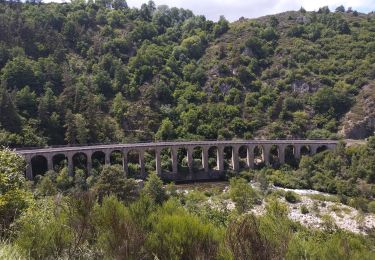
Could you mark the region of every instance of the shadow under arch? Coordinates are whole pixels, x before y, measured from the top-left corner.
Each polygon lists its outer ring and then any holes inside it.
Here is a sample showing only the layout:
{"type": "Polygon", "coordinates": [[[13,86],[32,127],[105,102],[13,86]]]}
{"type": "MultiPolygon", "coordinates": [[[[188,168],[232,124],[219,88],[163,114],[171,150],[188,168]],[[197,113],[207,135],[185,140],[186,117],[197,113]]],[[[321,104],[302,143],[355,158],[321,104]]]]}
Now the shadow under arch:
{"type": "Polygon", "coordinates": [[[68,166],[68,159],[66,155],[61,153],[59,154],[57,154],[53,155],[52,160],[53,166],[53,170],[56,172],[60,172],[63,168],[68,166]]]}
{"type": "Polygon", "coordinates": [[[224,166],[224,170],[233,170],[234,168],[232,160],[233,152],[234,147],[230,146],[225,146],[223,152],[224,166]]]}
{"type": "Polygon", "coordinates": [[[87,156],[85,153],[81,152],[78,152],[74,154],[72,158],[73,158],[73,171],[75,174],[77,169],[78,170],[79,169],[84,171],[85,175],[87,175],[87,156]]]}
{"type": "Polygon", "coordinates": [[[316,153],[318,153],[328,150],[328,147],[326,145],[322,145],[320,146],[316,149],[316,153]]]}
{"type": "Polygon", "coordinates": [[[244,169],[245,169],[249,168],[247,160],[247,156],[248,148],[246,145],[241,145],[238,149],[239,168],[239,170],[244,169]]]}
{"type": "Polygon", "coordinates": [[[269,154],[269,159],[268,157],[269,162],[272,167],[279,167],[280,165],[280,160],[279,156],[283,153],[280,153],[280,149],[282,149],[277,145],[273,144],[270,149],[269,154]]]}
{"type": "Polygon", "coordinates": [[[105,164],[105,154],[104,152],[99,150],[92,153],[91,157],[92,161],[92,169],[96,171],[100,172],[105,164]]]}
{"type": "Polygon", "coordinates": [[[36,155],[31,158],[31,169],[32,167],[33,178],[37,176],[38,175],[44,175],[48,170],[48,164],[47,159],[45,156],[41,155],[36,155]]]}
{"type": "Polygon", "coordinates": [[[296,156],[296,150],[297,148],[293,145],[287,145],[285,148],[285,163],[291,166],[295,166],[294,167],[298,166],[298,164],[296,156]]]}
{"type": "Polygon", "coordinates": [[[311,149],[309,145],[303,145],[302,147],[301,145],[300,152],[301,156],[304,156],[311,155],[311,149]]]}

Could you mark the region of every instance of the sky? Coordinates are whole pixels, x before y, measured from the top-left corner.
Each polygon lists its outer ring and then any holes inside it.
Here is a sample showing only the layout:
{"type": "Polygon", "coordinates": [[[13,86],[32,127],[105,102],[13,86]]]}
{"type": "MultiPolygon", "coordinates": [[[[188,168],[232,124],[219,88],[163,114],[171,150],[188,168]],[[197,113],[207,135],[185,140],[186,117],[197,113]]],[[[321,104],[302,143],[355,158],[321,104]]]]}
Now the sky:
{"type": "MultiPolygon", "coordinates": [[[[274,14],[291,10],[299,10],[302,5],[307,11],[318,10],[320,7],[328,5],[332,12],[338,6],[343,5],[346,7],[352,7],[352,9],[360,12],[367,13],[371,11],[375,11],[375,0],[153,0],[158,5],[167,5],[170,7],[179,7],[192,10],[197,15],[204,15],[209,19],[215,21],[219,19],[220,15],[224,15],[229,21],[233,21],[237,20],[241,17],[250,18],[254,18],[266,15],[274,14]]],[[[139,7],[149,0],[127,0],[128,5],[131,7],[139,7]]],[[[44,0],[44,2],[55,1],[55,2],[70,1],[68,0],[44,0]]]]}
{"type": "MultiPolygon", "coordinates": [[[[228,20],[233,21],[237,20],[241,17],[250,18],[254,18],[266,15],[274,14],[291,10],[299,10],[302,5],[308,11],[318,10],[320,7],[328,5],[331,10],[334,10],[337,6],[344,5],[346,8],[351,7],[355,10],[366,13],[371,11],[375,11],[375,0],[154,0],[157,6],[165,4],[171,7],[180,7],[192,10],[196,14],[200,14],[205,15],[208,19],[216,21],[219,19],[220,15],[224,15],[228,20]]],[[[142,3],[149,1],[147,0],[127,0],[128,5],[131,7],[140,7],[142,3]]]]}

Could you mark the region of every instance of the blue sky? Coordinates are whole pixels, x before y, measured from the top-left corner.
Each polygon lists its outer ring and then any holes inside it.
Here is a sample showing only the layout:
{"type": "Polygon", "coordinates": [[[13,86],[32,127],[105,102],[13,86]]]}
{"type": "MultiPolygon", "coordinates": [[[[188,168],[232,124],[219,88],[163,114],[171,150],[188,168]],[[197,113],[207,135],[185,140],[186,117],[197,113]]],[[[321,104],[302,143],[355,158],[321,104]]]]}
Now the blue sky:
{"type": "MultiPolygon", "coordinates": [[[[375,11],[375,0],[153,0],[158,5],[167,5],[171,7],[180,7],[192,10],[196,14],[201,14],[212,20],[218,20],[219,16],[224,15],[229,21],[234,21],[241,17],[253,18],[265,15],[273,14],[289,10],[297,10],[302,6],[309,11],[316,10],[320,7],[328,5],[332,11],[338,6],[342,4],[346,7],[351,7],[355,10],[366,13],[371,11],[375,11]]],[[[128,5],[131,7],[140,7],[142,3],[149,1],[147,0],[127,0],[128,5]]],[[[61,2],[70,0],[45,0],[44,2],[52,1],[61,2]]]]}

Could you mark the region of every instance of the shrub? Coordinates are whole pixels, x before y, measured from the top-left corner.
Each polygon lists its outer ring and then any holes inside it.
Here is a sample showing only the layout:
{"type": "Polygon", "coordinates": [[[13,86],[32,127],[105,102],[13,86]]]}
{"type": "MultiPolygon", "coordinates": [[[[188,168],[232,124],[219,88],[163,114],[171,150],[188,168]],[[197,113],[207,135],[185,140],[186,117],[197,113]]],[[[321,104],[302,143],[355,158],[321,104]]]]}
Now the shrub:
{"type": "Polygon", "coordinates": [[[0,259],[25,259],[25,257],[17,246],[14,245],[9,243],[0,241],[0,259]]]}
{"type": "Polygon", "coordinates": [[[304,214],[308,214],[309,212],[309,211],[306,205],[302,205],[301,208],[301,213],[304,214]]]}
{"type": "Polygon", "coordinates": [[[375,254],[371,249],[371,242],[367,241],[367,238],[342,231],[335,232],[331,234],[323,231],[311,231],[307,232],[298,232],[290,242],[286,259],[374,259],[375,254]]]}
{"type": "Polygon", "coordinates": [[[289,242],[292,236],[292,228],[291,223],[287,217],[287,211],[285,206],[276,200],[271,202],[267,207],[267,213],[262,217],[257,218],[253,215],[245,215],[241,218],[232,222],[228,227],[225,238],[225,244],[230,252],[232,259],[284,259],[286,254],[289,242]]]}
{"type": "Polygon", "coordinates": [[[40,200],[34,205],[16,222],[19,229],[18,235],[16,241],[16,245],[18,246],[33,259],[38,259],[57,258],[68,248],[72,241],[72,234],[69,229],[65,228],[66,222],[66,217],[61,210],[61,205],[55,205],[55,201],[49,198],[47,199],[40,200]]]}
{"type": "Polygon", "coordinates": [[[127,203],[134,201],[139,195],[139,189],[138,185],[134,179],[126,179],[123,171],[120,166],[105,165],[103,169],[96,184],[95,184],[93,188],[97,193],[100,201],[106,196],[115,195],[119,199],[127,203]]]}
{"type": "Polygon", "coordinates": [[[155,174],[157,173],[151,173],[148,177],[143,190],[144,190],[145,194],[146,194],[157,203],[160,204],[166,200],[167,196],[165,191],[163,187],[163,183],[161,179],[155,174]]]}
{"type": "Polygon", "coordinates": [[[24,211],[31,205],[33,201],[31,193],[20,189],[18,189],[9,191],[3,195],[0,196],[0,236],[6,236],[9,227],[15,219],[17,219],[22,213],[24,211]]]}
{"type": "Polygon", "coordinates": [[[288,191],[287,193],[286,191],[285,197],[286,201],[290,203],[295,203],[299,201],[300,200],[298,195],[294,192],[292,191],[288,191]]]}
{"type": "Polygon", "coordinates": [[[151,216],[152,230],[148,237],[147,242],[148,247],[151,252],[154,252],[155,256],[160,259],[216,259],[220,238],[218,231],[213,225],[203,223],[197,216],[190,214],[183,208],[179,204],[176,200],[169,200],[156,212],[151,216]]]}
{"type": "Polygon", "coordinates": [[[98,205],[94,208],[94,221],[96,225],[97,233],[97,247],[103,250],[105,256],[114,258],[115,259],[142,259],[145,255],[145,251],[143,247],[144,243],[145,235],[133,221],[127,208],[114,196],[103,198],[102,206],[98,205]]]}
{"type": "Polygon", "coordinates": [[[371,213],[375,214],[375,201],[371,201],[368,205],[368,211],[371,213]]]}
{"type": "Polygon", "coordinates": [[[241,213],[245,212],[250,209],[251,209],[253,205],[258,199],[258,197],[255,191],[245,179],[241,178],[233,178],[231,179],[230,180],[230,188],[229,193],[230,197],[236,205],[236,209],[241,213]]]}
{"type": "Polygon", "coordinates": [[[51,196],[56,194],[57,192],[56,184],[54,183],[50,174],[46,174],[46,175],[42,177],[40,181],[37,183],[36,188],[37,194],[43,196],[51,196]]]}

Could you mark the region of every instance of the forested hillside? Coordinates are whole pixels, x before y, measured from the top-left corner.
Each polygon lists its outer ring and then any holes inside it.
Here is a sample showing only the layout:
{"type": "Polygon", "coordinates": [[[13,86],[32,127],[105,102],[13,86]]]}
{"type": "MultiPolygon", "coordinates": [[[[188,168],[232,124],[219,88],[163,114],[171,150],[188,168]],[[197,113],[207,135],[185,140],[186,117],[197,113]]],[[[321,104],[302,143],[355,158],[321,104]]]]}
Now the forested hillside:
{"type": "MultiPolygon", "coordinates": [[[[129,8],[124,0],[87,2],[77,1],[68,4],[0,3],[0,144],[15,146],[36,146],[60,144],[139,141],[159,139],[200,139],[265,137],[272,138],[300,137],[319,138],[336,137],[342,125],[348,125],[345,114],[361,100],[359,94],[364,86],[371,91],[375,73],[375,15],[359,13],[341,8],[333,12],[323,7],[317,12],[307,12],[303,10],[248,20],[244,19],[229,24],[223,17],[216,23],[194,15],[191,11],[163,6],[157,7],[152,1],[138,9],[129,8]]],[[[371,134],[373,127],[367,120],[361,138],[371,134]]]]}

